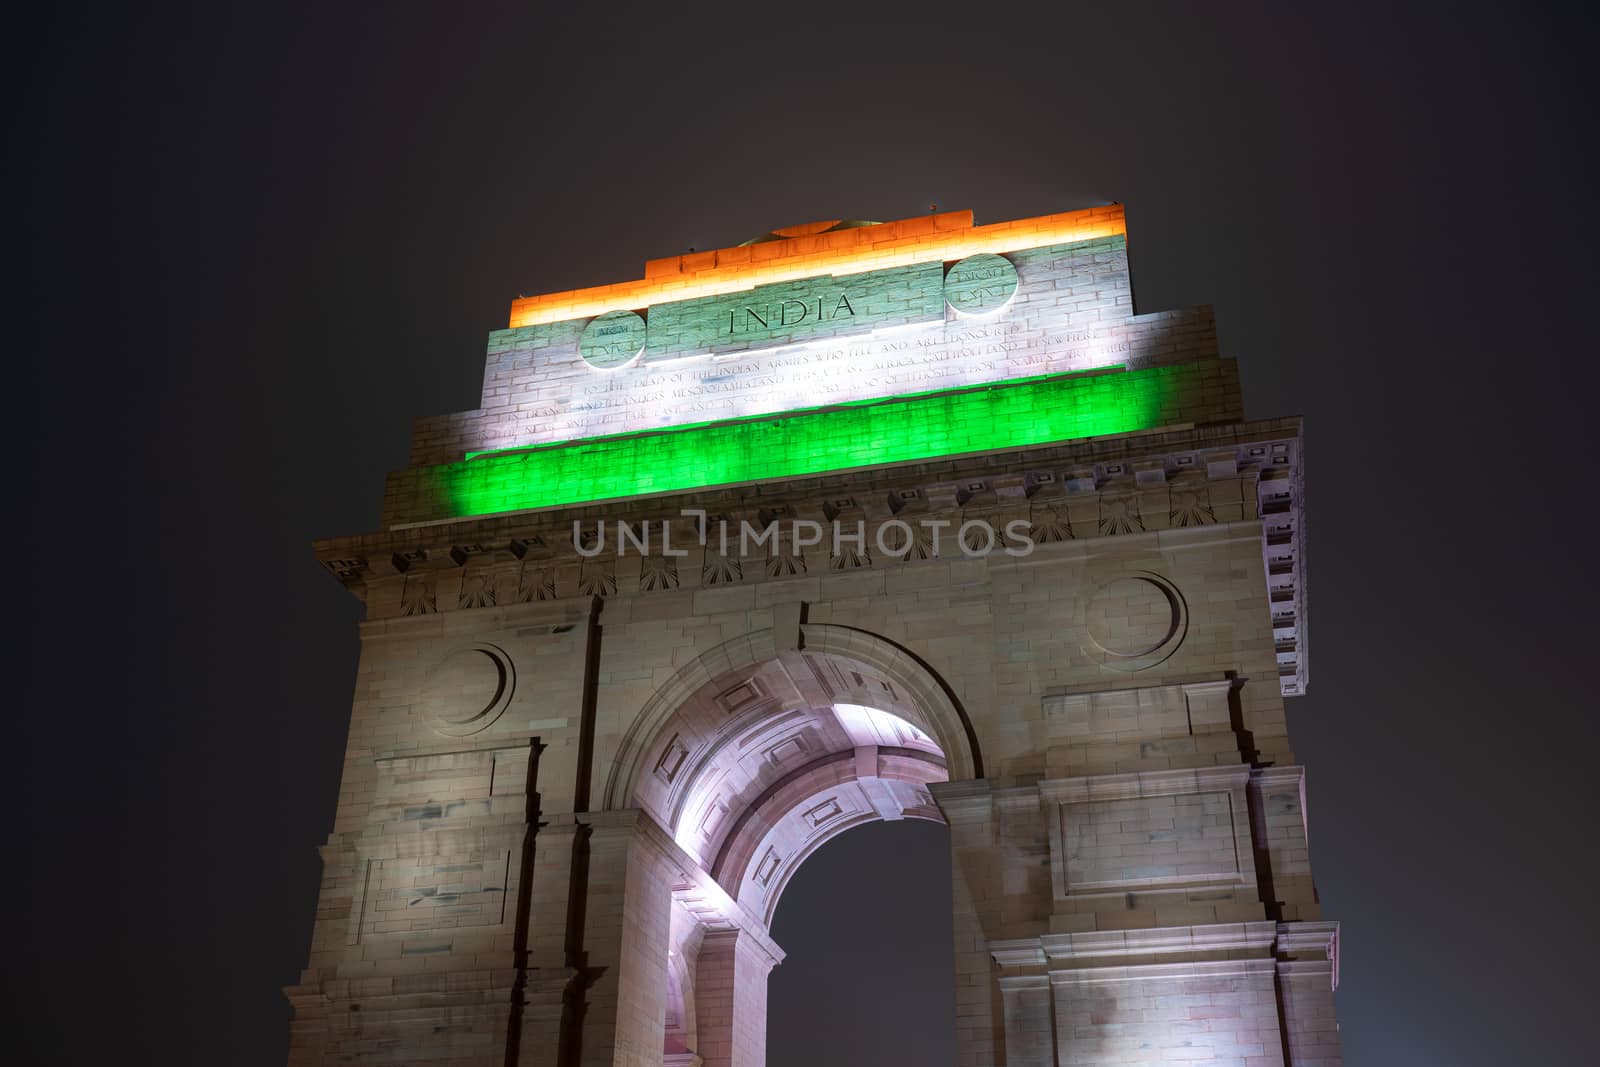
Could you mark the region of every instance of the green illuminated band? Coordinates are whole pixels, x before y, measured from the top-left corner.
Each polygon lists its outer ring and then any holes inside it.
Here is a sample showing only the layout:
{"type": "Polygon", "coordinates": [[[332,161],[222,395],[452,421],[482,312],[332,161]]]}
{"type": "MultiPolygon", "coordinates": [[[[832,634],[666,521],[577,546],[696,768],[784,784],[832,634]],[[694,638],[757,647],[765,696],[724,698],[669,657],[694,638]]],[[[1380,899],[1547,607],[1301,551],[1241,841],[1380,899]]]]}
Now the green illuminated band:
{"type": "Polygon", "coordinates": [[[402,523],[476,516],[836,472],[878,465],[923,461],[1048,444],[1218,418],[1220,361],[1203,360],[1130,372],[1069,376],[1053,375],[964,390],[897,397],[742,421],[719,422],[653,432],[585,440],[533,450],[482,454],[468,461],[395,473],[389,484],[394,521],[402,523]]]}

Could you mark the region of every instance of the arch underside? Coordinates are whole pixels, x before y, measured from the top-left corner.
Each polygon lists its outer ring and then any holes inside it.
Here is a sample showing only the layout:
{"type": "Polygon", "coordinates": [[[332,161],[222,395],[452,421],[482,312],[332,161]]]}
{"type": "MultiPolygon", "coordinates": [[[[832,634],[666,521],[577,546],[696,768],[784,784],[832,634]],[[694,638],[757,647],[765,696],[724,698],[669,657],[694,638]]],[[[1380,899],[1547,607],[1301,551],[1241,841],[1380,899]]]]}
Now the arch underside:
{"type": "Polygon", "coordinates": [[[943,750],[932,734],[937,725],[899,679],[839,654],[797,649],[722,672],[702,682],[661,719],[634,776],[628,804],[646,810],[729,895],[768,925],[785,884],[805,858],[839,833],[870,820],[910,818],[944,821],[926,786],[950,778],[943,750]]]}
{"type": "Polygon", "coordinates": [[[952,780],[982,777],[982,766],[968,718],[942,681],[910,652],[875,634],[839,625],[794,622],[793,626],[758,630],[727,641],[686,664],[658,688],[632,719],[609,769],[603,803],[607,810],[643,806],[670,829],[679,813],[659,801],[655,780],[679,792],[688,778],[680,773],[685,759],[693,757],[689,769],[704,755],[696,746],[713,741],[731,719],[743,722],[800,707],[828,707],[838,702],[865,705],[891,713],[917,727],[945,757],[952,780]],[[684,750],[672,749],[675,733],[684,750]],[[747,689],[740,684],[754,676],[757,680],[747,689]]]}

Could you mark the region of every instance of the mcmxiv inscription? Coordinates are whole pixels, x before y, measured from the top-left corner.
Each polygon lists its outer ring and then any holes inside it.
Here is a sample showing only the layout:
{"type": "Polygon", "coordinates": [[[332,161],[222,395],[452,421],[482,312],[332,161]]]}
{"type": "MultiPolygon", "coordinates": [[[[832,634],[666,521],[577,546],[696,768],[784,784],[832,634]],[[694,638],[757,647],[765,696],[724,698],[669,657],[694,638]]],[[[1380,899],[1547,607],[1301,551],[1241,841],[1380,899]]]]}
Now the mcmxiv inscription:
{"type": "Polygon", "coordinates": [[[946,301],[959,314],[973,316],[992,314],[1006,306],[1017,292],[1018,284],[1017,271],[1010,261],[999,255],[983,253],[964,258],[952,266],[945,279],[944,290],[946,301]]]}
{"type": "Polygon", "coordinates": [[[590,365],[598,369],[608,370],[623,366],[637,357],[645,346],[647,328],[643,318],[631,311],[611,311],[590,321],[579,337],[579,355],[590,365]]]}

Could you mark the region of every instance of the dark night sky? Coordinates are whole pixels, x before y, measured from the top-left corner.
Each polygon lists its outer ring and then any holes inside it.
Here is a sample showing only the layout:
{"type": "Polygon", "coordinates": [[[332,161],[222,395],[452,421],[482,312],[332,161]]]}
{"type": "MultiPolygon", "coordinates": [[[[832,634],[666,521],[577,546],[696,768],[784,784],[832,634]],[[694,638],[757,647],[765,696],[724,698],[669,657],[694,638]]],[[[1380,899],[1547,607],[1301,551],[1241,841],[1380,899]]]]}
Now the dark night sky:
{"type": "MultiPolygon", "coordinates": [[[[486,331],[503,325],[513,296],[638,277],[644,260],[822,217],[906,218],[936,203],[992,222],[1120,199],[1127,205],[1139,309],[1215,303],[1225,352],[1240,359],[1250,415],[1306,415],[1310,462],[1312,692],[1289,703],[1291,737],[1308,772],[1313,856],[1326,912],[1345,924],[1340,1014],[1349,1064],[1505,1065],[1586,1060],[1594,997],[1593,803],[1595,579],[1582,409],[1593,409],[1595,342],[1578,318],[1594,301],[1589,27],[1515,8],[1454,5],[1431,14],[1324,4],[1313,14],[1237,5],[1054,4],[1034,17],[1015,5],[744,8],[710,19],[667,4],[646,15],[481,4],[67,7],[13,24],[11,179],[22,187],[21,397],[23,543],[13,556],[27,591],[20,786],[30,853],[12,877],[22,954],[12,976],[31,988],[6,1044],[35,1063],[192,1063],[281,1064],[289,1010],[278,992],[303,966],[354,680],[358,605],[311,561],[312,538],[374,529],[384,472],[404,465],[411,417],[475,406],[486,331]]],[[[778,912],[778,938],[821,954],[828,946],[805,932],[842,899],[883,914],[881,942],[864,927],[834,989],[806,981],[799,952],[773,984],[773,1032],[828,1038],[831,1065],[927,1062],[915,1044],[944,1024],[917,937],[943,938],[943,902],[903,902],[945,875],[939,831],[902,826],[857,830],[817,855],[778,912]],[[909,1042],[904,1056],[879,1051],[849,1014],[899,972],[929,986],[927,997],[878,998],[878,1027],[909,1042]],[[871,893],[847,883],[870,858],[883,876],[871,893]]]]}

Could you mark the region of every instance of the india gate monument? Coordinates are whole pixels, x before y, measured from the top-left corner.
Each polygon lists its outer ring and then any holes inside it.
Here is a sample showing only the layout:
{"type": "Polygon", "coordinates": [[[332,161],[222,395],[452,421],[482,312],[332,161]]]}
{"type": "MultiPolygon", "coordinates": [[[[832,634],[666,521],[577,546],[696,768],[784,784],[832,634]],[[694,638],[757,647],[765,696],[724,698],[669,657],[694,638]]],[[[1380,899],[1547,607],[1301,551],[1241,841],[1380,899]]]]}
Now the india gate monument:
{"type": "Polygon", "coordinates": [[[1123,210],[1116,205],[979,226],[965,210],[879,223],[834,220],[780,229],[740,245],[646,262],[641,278],[514,301],[508,327],[490,333],[478,408],[416,420],[408,468],[387,476],[379,531],[316,543],[317,560],[366,606],[349,738],[306,968],[292,987],[291,1063],[760,1067],[766,1060],[767,977],[786,955],[768,931],[787,884],[814,851],[870,820],[924,819],[949,826],[957,1064],[1326,1067],[1337,1064],[1338,925],[1322,917],[1309,863],[1304,782],[1287,734],[1285,706],[1309,681],[1303,447],[1298,418],[1246,419],[1236,363],[1220,354],[1210,308],[1140,309],[1133,300],[1123,210]]]}

